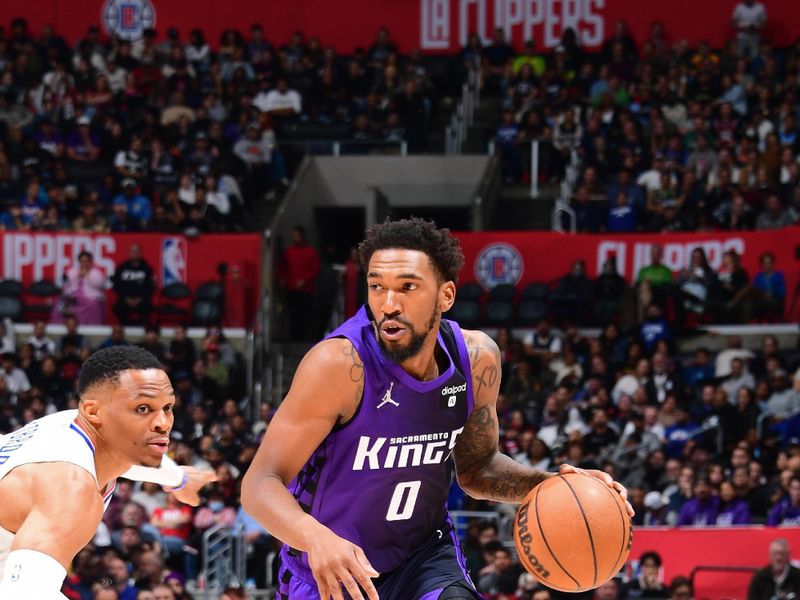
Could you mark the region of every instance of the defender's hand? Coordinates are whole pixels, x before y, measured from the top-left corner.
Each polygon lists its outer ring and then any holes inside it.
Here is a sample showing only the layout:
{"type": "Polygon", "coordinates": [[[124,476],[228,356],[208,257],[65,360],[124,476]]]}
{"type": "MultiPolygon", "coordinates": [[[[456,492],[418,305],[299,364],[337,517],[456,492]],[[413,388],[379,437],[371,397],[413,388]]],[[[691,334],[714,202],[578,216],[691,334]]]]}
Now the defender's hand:
{"type": "Polygon", "coordinates": [[[362,549],[358,546],[340,537],[327,528],[323,528],[307,552],[310,566],[317,585],[321,600],[328,600],[332,597],[336,600],[344,600],[342,585],[353,600],[364,600],[359,587],[365,591],[369,600],[380,600],[371,579],[380,575],[370,564],[362,549]]]}
{"type": "Polygon", "coordinates": [[[217,476],[215,472],[210,470],[200,470],[192,467],[182,466],[186,480],[185,486],[179,489],[175,488],[164,488],[168,491],[171,491],[179,501],[192,506],[198,506],[200,502],[199,492],[203,487],[209,483],[217,481],[217,476]]]}
{"type": "Polygon", "coordinates": [[[620,494],[625,504],[628,515],[632,518],[635,514],[633,507],[627,500],[628,496],[627,489],[621,483],[614,481],[611,476],[603,471],[592,469],[581,469],[568,464],[562,464],[559,470],[559,474],[576,473],[587,475],[598,479],[620,494]]]}

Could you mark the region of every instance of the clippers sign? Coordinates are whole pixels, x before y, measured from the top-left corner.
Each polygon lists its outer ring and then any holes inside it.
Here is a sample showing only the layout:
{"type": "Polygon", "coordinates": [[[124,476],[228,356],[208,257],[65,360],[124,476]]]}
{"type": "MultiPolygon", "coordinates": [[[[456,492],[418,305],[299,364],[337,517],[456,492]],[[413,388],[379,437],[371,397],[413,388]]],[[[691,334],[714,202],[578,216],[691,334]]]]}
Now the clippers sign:
{"type": "Polygon", "coordinates": [[[536,40],[538,47],[553,48],[559,44],[564,31],[570,28],[577,32],[582,46],[592,47],[601,45],[605,37],[604,0],[420,0],[421,6],[420,43],[421,49],[432,50],[450,49],[466,45],[470,33],[477,33],[485,44],[491,43],[493,31],[497,28],[503,29],[507,39],[519,41],[536,40]]]}
{"type": "MultiPolygon", "coordinates": [[[[162,40],[168,28],[177,27],[184,43],[190,28],[200,28],[213,47],[225,29],[233,28],[246,33],[254,22],[264,24],[266,36],[277,46],[286,43],[295,31],[318,37],[324,46],[331,45],[342,55],[350,54],[356,47],[369,47],[379,27],[388,26],[393,41],[404,55],[415,47],[427,52],[458,53],[473,30],[487,44],[494,28],[502,28],[517,52],[527,40],[534,40],[539,52],[556,47],[566,29],[574,29],[584,50],[597,50],[611,33],[617,19],[623,19],[640,46],[649,35],[651,22],[660,21],[671,41],[685,39],[692,46],[705,39],[712,47],[719,48],[736,36],[730,21],[735,2],[728,0],[676,0],[643,4],[640,0],[352,0],[345,3],[326,0],[293,0],[289,2],[263,2],[255,0],[237,0],[234,12],[230,3],[217,0],[53,0],[35,3],[28,0],[1,0],[0,5],[0,23],[9,23],[14,17],[25,16],[32,31],[37,33],[46,24],[52,24],[58,33],[74,44],[85,35],[87,25],[102,23],[108,34],[128,40],[140,39],[145,28],[156,27],[162,40]],[[331,27],[332,23],[350,23],[359,25],[331,27]]],[[[776,47],[792,44],[800,28],[800,14],[796,2],[767,2],[768,21],[765,35],[776,47]]]]}
{"type": "Polygon", "coordinates": [[[650,264],[651,246],[658,243],[663,249],[662,261],[676,276],[689,265],[692,250],[702,248],[712,269],[719,269],[725,252],[732,249],[740,255],[743,266],[751,278],[759,271],[759,257],[766,252],[772,252],[776,259],[776,269],[784,272],[789,300],[798,280],[796,251],[800,246],[800,226],[776,230],[728,233],[724,232],[615,235],[569,235],[546,232],[501,232],[457,233],[466,259],[465,267],[460,274],[460,283],[476,282],[488,289],[502,283],[511,283],[521,288],[530,283],[551,283],[567,274],[575,260],[585,260],[587,275],[594,278],[601,272],[603,264],[611,258],[615,261],[617,272],[630,282],[634,282],[640,269],[650,264]]]}
{"type": "Polygon", "coordinates": [[[218,267],[223,262],[232,267],[237,267],[243,281],[246,298],[236,298],[242,307],[237,318],[244,324],[249,323],[258,301],[260,285],[262,241],[258,235],[241,234],[233,235],[206,235],[190,241],[183,237],[154,234],[80,235],[68,234],[0,232],[0,261],[2,278],[19,280],[26,285],[45,278],[61,285],[66,271],[76,264],[80,253],[86,251],[92,254],[95,265],[109,277],[114,273],[116,266],[129,258],[131,245],[139,244],[144,258],[157,274],[161,286],[176,282],[186,283],[193,289],[203,283],[219,280],[218,267]]]}

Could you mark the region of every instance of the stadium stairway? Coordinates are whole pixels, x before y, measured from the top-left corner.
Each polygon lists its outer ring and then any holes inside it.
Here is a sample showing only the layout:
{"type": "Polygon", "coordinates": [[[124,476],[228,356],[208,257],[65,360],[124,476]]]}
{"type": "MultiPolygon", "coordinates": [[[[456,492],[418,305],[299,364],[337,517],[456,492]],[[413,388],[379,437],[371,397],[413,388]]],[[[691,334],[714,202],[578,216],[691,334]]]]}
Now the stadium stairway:
{"type": "Polygon", "coordinates": [[[489,227],[494,230],[551,230],[551,216],[555,201],[560,191],[560,184],[554,183],[539,184],[539,196],[531,199],[529,183],[504,183],[501,189],[499,201],[494,211],[489,227]]]}
{"type": "MultiPolygon", "coordinates": [[[[530,195],[530,183],[503,183],[500,199],[489,222],[489,228],[496,230],[549,230],[551,226],[551,215],[556,198],[560,191],[559,184],[544,183],[539,185],[539,197],[532,199],[530,195]]],[[[463,154],[485,154],[500,122],[502,113],[502,98],[495,96],[483,96],[475,111],[473,124],[469,127],[466,140],[463,147],[463,154]]]]}

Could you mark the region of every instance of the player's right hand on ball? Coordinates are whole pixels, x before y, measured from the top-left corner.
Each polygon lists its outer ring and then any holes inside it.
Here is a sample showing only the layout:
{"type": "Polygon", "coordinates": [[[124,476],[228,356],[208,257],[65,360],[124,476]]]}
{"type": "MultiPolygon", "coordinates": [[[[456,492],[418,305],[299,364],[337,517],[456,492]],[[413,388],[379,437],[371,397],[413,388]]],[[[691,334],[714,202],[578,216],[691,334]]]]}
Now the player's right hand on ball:
{"type": "Polygon", "coordinates": [[[344,600],[343,585],[353,600],[363,600],[364,597],[359,588],[365,590],[368,600],[380,600],[371,579],[380,575],[371,565],[360,547],[340,537],[325,527],[307,550],[309,563],[322,600],[344,600]]]}

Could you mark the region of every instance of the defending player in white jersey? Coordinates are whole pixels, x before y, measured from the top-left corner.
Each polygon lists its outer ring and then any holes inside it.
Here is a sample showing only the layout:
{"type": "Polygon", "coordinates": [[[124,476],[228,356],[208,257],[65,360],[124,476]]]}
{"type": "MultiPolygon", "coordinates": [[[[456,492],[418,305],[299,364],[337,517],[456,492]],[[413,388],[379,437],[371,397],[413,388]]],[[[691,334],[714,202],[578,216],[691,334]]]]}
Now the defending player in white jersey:
{"type": "Polygon", "coordinates": [[[93,538],[118,477],[154,482],[176,489],[180,500],[197,505],[199,489],[216,478],[213,472],[178,467],[166,457],[173,418],[174,393],[169,379],[156,358],[144,350],[134,346],[118,346],[98,351],[83,364],[79,381],[80,407],[41,418],[0,439],[0,597],[4,600],[57,599],[68,567],[76,554],[93,538]]]}

